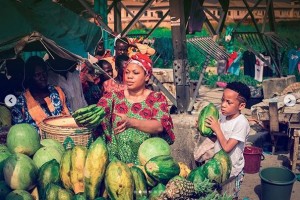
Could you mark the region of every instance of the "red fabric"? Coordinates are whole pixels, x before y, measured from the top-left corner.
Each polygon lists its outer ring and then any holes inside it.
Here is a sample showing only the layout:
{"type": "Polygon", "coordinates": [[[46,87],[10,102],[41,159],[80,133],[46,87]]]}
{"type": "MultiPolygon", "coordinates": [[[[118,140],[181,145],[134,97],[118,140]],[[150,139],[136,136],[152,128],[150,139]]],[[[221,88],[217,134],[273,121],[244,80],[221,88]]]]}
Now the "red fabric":
{"type": "MultiPolygon", "coordinates": [[[[145,54],[139,53],[137,53],[130,58],[133,60],[135,60],[140,62],[143,66],[147,73],[150,75],[152,74],[152,62],[150,58],[145,54]]],[[[130,61],[129,62],[130,64],[130,61]]]]}
{"type": "Polygon", "coordinates": [[[231,65],[238,56],[237,52],[232,52],[234,53],[231,53],[228,59],[226,67],[226,72],[228,70],[231,65]]]}

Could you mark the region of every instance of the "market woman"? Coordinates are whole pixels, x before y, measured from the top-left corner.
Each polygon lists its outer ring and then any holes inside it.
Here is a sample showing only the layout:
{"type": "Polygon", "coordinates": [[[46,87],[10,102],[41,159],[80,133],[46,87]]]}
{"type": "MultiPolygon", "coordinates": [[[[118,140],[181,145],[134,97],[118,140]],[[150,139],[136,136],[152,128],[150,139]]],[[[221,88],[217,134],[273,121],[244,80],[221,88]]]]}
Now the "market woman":
{"type": "Polygon", "coordinates": [[[12,120],[13,124],[28,123],[34,126],[38,129],[39,124],[46,118],[49,116],[68,115],[71,113],[66,103],[66,98],[64,93],[60,87],[55,87],[51,85],[48,85],[48,79],[47,68],[46,64],[43,59],[37,56],[31,56],[25,64],[25,80],[24,84],[25,88],[25,92],[19,96],[16,105],[12,109],[12,120]]]}
{"type": "Polygon", "coordinates": [[[152,73],[152,63],[149,57],[143,54],[139,53],[131,57],[124,71],[124,78],[127,88],[117,92],[108,92],[99,100],[98,105],[104,107],[106,114],[105,118],[102,122],[102,126],[104,131],[110,156],[110,158],[115,157],[126,163],[139,164],[137,157],[139,146],[148,138],[156,136],[161,137],[171,144],[174,142],[175,137],[173,131],[173,125],[172,120],[169,114],[167,101],[164,95],[160,92],[155,92],[145,88],[146,84],[149,80],[152,73]]]}

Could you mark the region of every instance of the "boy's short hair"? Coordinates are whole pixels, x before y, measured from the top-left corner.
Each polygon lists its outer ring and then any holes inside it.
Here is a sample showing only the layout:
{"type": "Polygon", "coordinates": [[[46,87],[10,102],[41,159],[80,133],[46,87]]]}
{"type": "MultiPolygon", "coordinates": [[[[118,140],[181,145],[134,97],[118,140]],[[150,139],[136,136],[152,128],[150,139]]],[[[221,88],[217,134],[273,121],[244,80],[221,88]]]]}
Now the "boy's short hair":
{"type": "Polygon", "coordinates": [[[250,89],[246,84],[239,82],[231,82],[227,84],[226,88],[234,91],[238,93],[240,97],[242,97],[245,101],[246,103],[250,98],[251,96],[250,89]]]}

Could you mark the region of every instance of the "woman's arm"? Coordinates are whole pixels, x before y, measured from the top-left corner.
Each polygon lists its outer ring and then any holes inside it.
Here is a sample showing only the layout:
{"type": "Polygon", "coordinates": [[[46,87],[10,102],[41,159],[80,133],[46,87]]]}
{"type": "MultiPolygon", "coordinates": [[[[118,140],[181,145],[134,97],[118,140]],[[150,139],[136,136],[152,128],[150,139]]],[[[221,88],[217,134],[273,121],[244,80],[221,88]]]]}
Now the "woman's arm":
{"type": "Polygon", "coordinates": [[[117,134],[122,132],[128,128],[132,128],[151,134],[158,134],[162,132],[163,130],[163,128],[162,123],[156,120],[143,120],[132,118],[127,117],[125,114],[121,114],[115,113],[117,115],[120,117],[121,117],[121,121],[120,121],[118,126],[114,129],[114,133],[117,134]]]}

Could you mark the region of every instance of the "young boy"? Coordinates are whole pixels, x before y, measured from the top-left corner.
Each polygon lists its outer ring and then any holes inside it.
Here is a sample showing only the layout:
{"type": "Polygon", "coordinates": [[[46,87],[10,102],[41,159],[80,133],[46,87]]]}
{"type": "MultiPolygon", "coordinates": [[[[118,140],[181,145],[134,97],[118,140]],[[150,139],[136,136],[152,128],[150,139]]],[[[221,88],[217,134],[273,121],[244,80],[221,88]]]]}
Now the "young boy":
{"type": "Polygon", "coordinates": [[[217,138],[217,140],[214,147],[215,153],[222,149],[229,154],[232,162],[232,168],[231,172],[230,177],[235,177],[235,188],[231,191],[225,191],[234,197],[234,199],[237,199],[240,188],[244,174],[243,173],[243,168],[245,163],[243,153],[245,145],[250,129],[248,121],[242,113],[241,115],[241,110],[245,108],[247,100],[250,98],[250,90],[248,86],[242,83],[238,82],[232,82],[228,83],[223,93],[221,105],[221,114],[219,120],[216,120],[212,117],[208,117],[206,120],[206,125],[211,128],[214,132],[217,138]]]}

